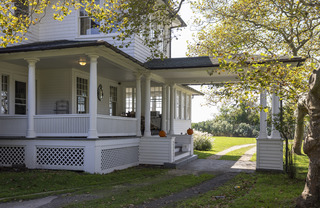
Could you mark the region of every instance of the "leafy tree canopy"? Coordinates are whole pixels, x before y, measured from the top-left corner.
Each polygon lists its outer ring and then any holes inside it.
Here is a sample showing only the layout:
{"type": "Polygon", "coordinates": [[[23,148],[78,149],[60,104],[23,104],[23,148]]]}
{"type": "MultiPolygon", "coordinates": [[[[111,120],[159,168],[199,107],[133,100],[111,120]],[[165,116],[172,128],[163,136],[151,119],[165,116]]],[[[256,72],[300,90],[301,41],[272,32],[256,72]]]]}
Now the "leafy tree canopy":
{"type": "Polygon", "coordinates": [[[195,38],[195,43],[189,45],[189,55],[193,56],[206,55],[218,57],[221,63],[221,68],[216,72],[221,73],[226,72],[236,74],[239,82],[231,83],[225,83],[223,88],[214,88],[211,92],[213,97],[219,96],[220,100],[215,99],[216,101],[227,100],[231,98],[242,101],[250,99],[252,100],[257,99],[257,96],[263,88],[270,92],[275,92],[290,103],[295,104],[300,94],[308,90],[308,77],[316,65],[320,50],[320,44],[319,40],[320,30],[320,10],[317,1],[309,0],[301,1],[293,0],[199,0],[193,3],[193,7],[200,18],[196,19],[196,23],[202,25],[202,29],[198,33],[195,38]],[[298,67],[291,65],[282,63],[278,60],[280,56],[286,56],[290,58],[296,56],[308,57],[309,59],[306,65],[298,67]],[[262,65],[261,60],[266,61],[262,65]],[[272,59],[276,61],[267,61],[272,59]]]}
{"type": "Polygon", "coordinates": [[[183,0],[177,1],[167,1],[147,0],[148,1],[135,0],[76,0],[1,0],[0,9],[0,28],[2,33],[0,41],[0,46],[5,47],[9,44],[19,43],[26,38],[26,34],[31,27],[41,22],[49,9],[53,9],[54,11],[52,18],[58,21],[62,21],[67,16],[76,11],[81,9],[94,21],[100,22],[99,28],[100,32],[107,33],[117,32],[116,40],[122,41],[134,34],[140,34],[144,40],[144,44],[151,48],[153,55],[158,56],[164,56],[157,50],[159,43],[163,40],[154,37],[162,36],[163,30],[166,26],[168,28],[172,26],[172,22],[177,19],[177,13],[181,7],[183,0]]]}

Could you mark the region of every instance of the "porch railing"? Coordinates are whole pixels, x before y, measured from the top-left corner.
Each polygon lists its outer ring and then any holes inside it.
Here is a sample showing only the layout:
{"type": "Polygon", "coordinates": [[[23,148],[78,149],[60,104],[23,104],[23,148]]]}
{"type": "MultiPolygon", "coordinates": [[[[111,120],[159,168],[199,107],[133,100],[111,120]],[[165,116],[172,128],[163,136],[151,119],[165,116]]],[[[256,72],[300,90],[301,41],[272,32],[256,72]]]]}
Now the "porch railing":
{"type": "MultiPolygon", "coordinates": [[[[87,137],[88,133],[89,125],[89,114],[51,114],[49,115],[35,115],[34,120],[35,124],[34,124],[36,136],[39,137],[87,137]]],[[[121,117],[102,115],[97,115],[97,126],[98,136],[136,136],[137,119],[133,118],[121,117]]],[[[4,115],[0,117],[0,136],[7,136],[22,137],[26,136],[27,128],[27,115],[16,115],[12,116],[4,115]]]]}
{"type": "Polygon", "coordinates": [[[131,136],[136,135],[137,129],[136,131],[137,125],[137,119],[135,118],[124,117],[120,117],[104,115],[98,115],[97,120],[97,126],[98,136],[131,136]]]}
{"type": "Polygon", "coordinates": [[[89,125],[89,115],[87,114],[82,114],[84,115],[78,114],[54,114],[50,115],[36,115],[35,118],[35,131],[37,136],[65,136],[72,137],[87,136],[89,125]]]}
{"type": "Polygon", "coordinates": [[[2,115],[4,116],[0,116],[0,136],[17,136],[19,137],[26,136],[27,126],[27,116],[25,115],[14,115],[16,116],[2,115]]]}

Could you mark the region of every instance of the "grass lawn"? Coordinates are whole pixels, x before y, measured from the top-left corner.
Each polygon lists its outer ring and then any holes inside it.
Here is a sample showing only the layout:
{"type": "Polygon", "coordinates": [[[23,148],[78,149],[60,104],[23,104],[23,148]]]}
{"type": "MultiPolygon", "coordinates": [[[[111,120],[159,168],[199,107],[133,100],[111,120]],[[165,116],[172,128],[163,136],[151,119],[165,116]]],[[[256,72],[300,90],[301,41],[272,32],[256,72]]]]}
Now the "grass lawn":
{"type": "Polygon", "coordinates": [[[39,198],[50,195],[55,195],[63,193],[79,194],[88,193],[98,195],[101,199],[82,204],[78,204],[70,207],[112,207],[127,206],[131,204],[138,204],[148,200],[166,195],[183,190],[189,187],[194,186],[206,180],[213,178],[214,176],[210,174],[203,174],[199,176],[190,175],[178,176],[168,174],[168,170],[160,167],[147,167],[139,166],[103,175],[97,174],[89,174],[81,172],[67,171],[39,170],[29,170],[18,172],[2,169],[0,172],[0,202],[12,201],[15,200],[39,198]]]}
{"type": "Polygon", "coordinates": [[[237,137],[216,137],[215,135],[213,143],[213,147],[211,150],[207,151],[199,151],[195,150],[193,154],[197,154],[199,159],[204,159],[219,152],[229,148],[236,145],[240,145],[247,144],[256,143],[256,138],[237,137]]]}
{"type": "Polygon", "coordinates": [[[89,190],[93,188],[106,187],[112,187],[112,186],[124,183],[130,183],[144,181],[149,178],[153,178],[158,177],[167,173],[167,170],[162,168],[146,168],[136,167],[120,171],[116,171],[112,173],[104,175],[96,174],[89,174],[81,172],[67,171],[41,170],[29,170],[18,172],[2,170],[0,172],[0,202],[8,200],[37,198],[44,196],[69,192],[73,192],[79,190],[89,190]]]}
{"type": "Polygon", "coordinates": [[[248,146],[250,147],[246,147],[235,150],[228,153],[219,158],[219,160],[230,160],[235,161],[239,160],[244,153],[253,148],[255,147],[253,146],[248,146]]]}
{"type": "Polygon", "coordinates": [[[305,156],[295,156],[294,158],[297,169],[297,175],[296,179],[290,179],[287,174],[271,173],[260,173],[260,172],[252,174],[241,173],[225,185],[220,187],[216,190],[208,192],[197,197],[192,198],[175,205],[175,207],[217,207],[240,208],[265,207],[295,207],[295,201],[300,195],[303,190],[308,167],[308,157],[304,155],[305,156]]]}
{"type": "MultiPolygon", "coordinates": [[[[65,207],[72,207],[76,208],[81,207],[91,207],[102,208],[106,207],[110,208],[123,207],[131,207],[134,205],[138,205],[143,203],[143,202],[169,195],[176,192],[179,192],[185,189],[196,185],[206,180],[213,178],[213,175],[205,174],[199,175],[201,176],[189,175],[179,176],[165,180],[159,180],[153,183],[142,186],[127,187],[118,192],[113,189],[112,191],[108,190],[105,190],[104,196],[100,199],[77,203],[65,207]]],[[[101,193],[100,189],[97,193],[101,193]]]]}

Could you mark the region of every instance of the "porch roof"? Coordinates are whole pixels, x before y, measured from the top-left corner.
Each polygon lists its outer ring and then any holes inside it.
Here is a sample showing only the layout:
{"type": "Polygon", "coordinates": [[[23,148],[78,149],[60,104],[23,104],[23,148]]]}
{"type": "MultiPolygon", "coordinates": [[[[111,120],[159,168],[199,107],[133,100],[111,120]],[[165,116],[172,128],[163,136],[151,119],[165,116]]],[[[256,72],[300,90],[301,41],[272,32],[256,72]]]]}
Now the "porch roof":
{"type": "Polygon", "coordinates": [[[104,46],[111,49],[117,53],[118,53],[136,63],[142,66],[144,66],[144,64],[126,53],[107,42],[102,40],[84,41],[61,40],[60,40],[59,40],[54,41],[36,42],[32,43],[19,45],[6,47],[7,48],[0,48],[0,54],[7,53],[27,52],[36,51],[51,50],[58,49],[77,48],[95,46],[104,46]]]}
{"type": "MultiPolygon", "coordinates": [[[[145,66],[155,74],[160,76],[169,81],[174,82],[178,84],[199,84],[218,83],[227,82],[225,81],[238,82],[238,76],[226,71],[218,74],[216,69],[220,67],[219,57],[214,57],[204,56],[202,57],[193,57],[173,58],[161,60],[162,59],[154,59],[150,61],[145,63],[145,66]]],[[[275,61],[288,64],[299,65],[306,60],[305,58],[297,57],[286,57],[284,56],[277,59],[267,59],[262,56],[257,55],[249,58],[244,62],[248,64],[257,63],[261,64],[266,63],[270,63],[275,61]]],[[[233,58],[225,60],[230,63],[236,62],[238,57],[243,55],[235,55],[233,58]]]]}

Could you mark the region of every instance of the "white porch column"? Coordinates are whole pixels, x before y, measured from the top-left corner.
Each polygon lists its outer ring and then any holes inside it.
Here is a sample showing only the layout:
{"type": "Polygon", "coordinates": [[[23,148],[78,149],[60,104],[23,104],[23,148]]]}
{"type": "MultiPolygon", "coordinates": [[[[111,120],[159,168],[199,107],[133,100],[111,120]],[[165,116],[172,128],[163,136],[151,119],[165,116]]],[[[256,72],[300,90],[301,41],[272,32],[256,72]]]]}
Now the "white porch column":
{"type": "Polygon", "coordinates": [[[166,90],[167,94],[166,92],[167,102],[166,104],[167,108],[166,116],[167,120],[166,124],[167,132],[168,133],[170,129],[170,111],[171,113],[170,108],[170,88],[168,85],[166,90]]]}
{"type": "Polygon", "coordinates": [[[38,59],[33,59],[25,59],[28,63],[28,89],[27,114],[27,127],[26,138],[34,138],[37,136],[36,135],[34,127],[34,118],[35,114],[36,98],[36,87],[35,82],[36,84],[35,66],[36,62],[40,60],[38,59]]]}
{"type": "Polygon", "coordinates": [[[97,55],[92,54],[87,56],[91,57],[90,58],[90,74],[89,93],[89,124],[88,137],[86,138],[98,138],[97,129],[97,60],[99,56],[97,55]]]}
{"type": "Polygon", "coordinates": [[[140,137],[141,135],[141,77],[142,77],[141,73],[137,73],[136,76],[136,112],[137,126],[137,136],[140,137]]]}
{"type": "MultiPolygon", "coordinates": [[[[275,127],[274,123],[279,115],[280,112],[279,105],[280,100],[278,96],[275,96],[277,95],[273,93],[272,96],[272,126],[271,139],[281,139],[281,137],[280,133],[275,127]]],[[[278,120],[279,122],[279,119],[278,120]]]]}
{"type": "Polygon", "coordinates": [[[166,132],[167,132],[167,125],[166,127],[167,123],[167,87],[168,87],[167,85],[163,85],[162,90],[162,123],[161,127],[162,125],[162,130],[166,132]]]}
{"type": "Polygon", "coordinates": [[[173,135],[174,133],[174,126],[175,110],[175,91],[174,84],[171,84],[170,87],[170,134],[173,135]]]}
{"type": "Polygon", "coordinates": [[[145,77],[145,125],[144,136],[146,137],[151,136],[150,123],[151,125],[150,116],[150,103],[151,99],[150,99],[151,81],[151,76],[150,74],[146,74],[145,77]]]}
{"type": "Polygon", "coordinates": [[[267,132],[267,114],[264,110],[264,109],[267,105],[266,92],[264,91],[262,91],[260,95],[260,104],[262,108],[262,110],[260,112],[260,128],[259,139],[263,139],[268,137],[267,132]]]}

